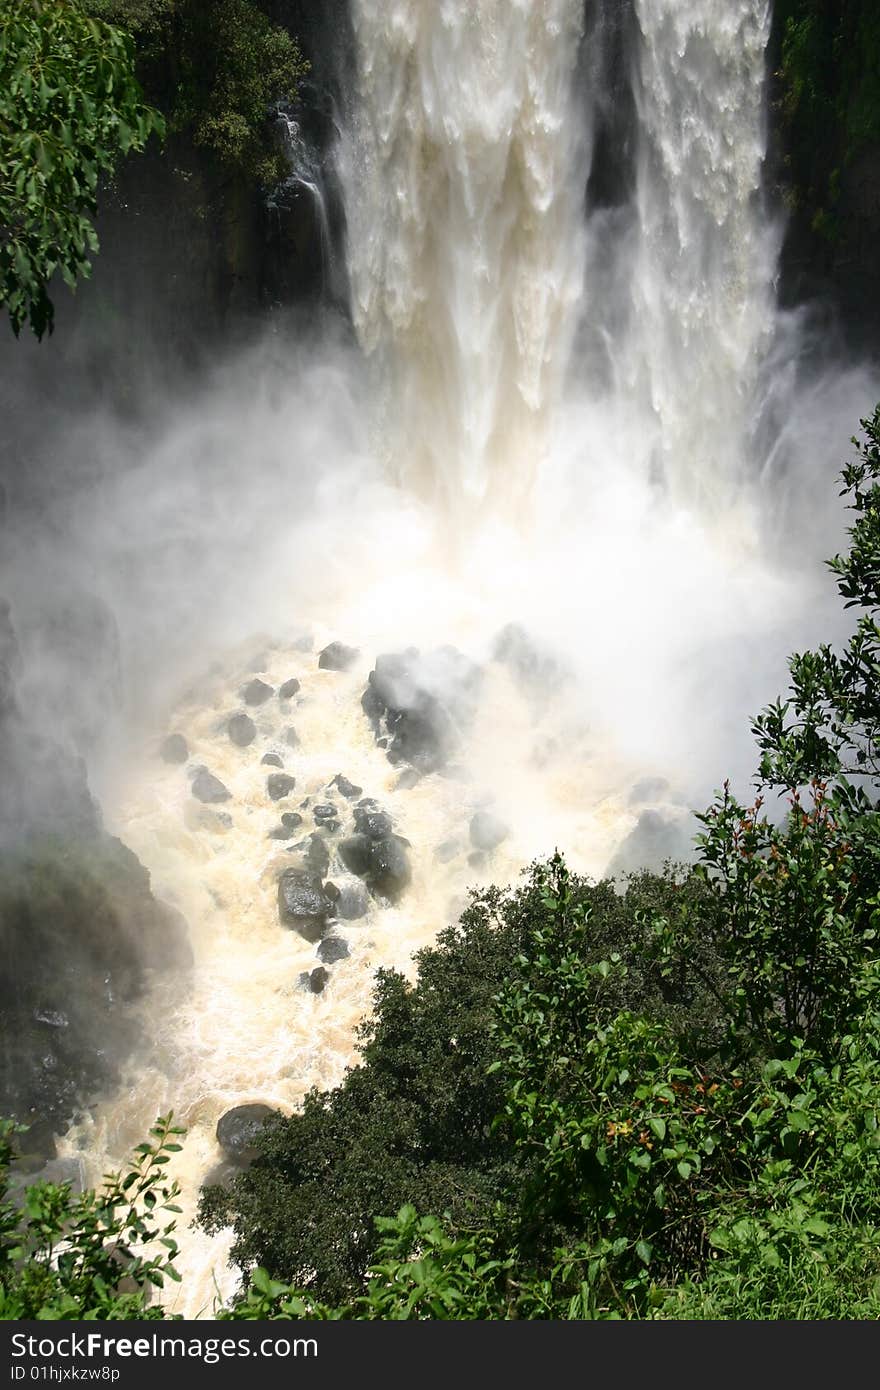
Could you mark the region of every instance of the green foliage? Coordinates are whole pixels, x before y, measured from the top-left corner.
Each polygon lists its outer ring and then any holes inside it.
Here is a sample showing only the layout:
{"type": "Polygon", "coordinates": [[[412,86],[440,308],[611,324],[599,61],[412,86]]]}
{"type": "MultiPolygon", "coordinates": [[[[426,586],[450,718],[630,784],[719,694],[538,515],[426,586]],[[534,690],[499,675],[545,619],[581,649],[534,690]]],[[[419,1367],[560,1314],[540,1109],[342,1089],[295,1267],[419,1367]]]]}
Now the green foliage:
{"type": "MultiPolygon", "coordinates": [[[[227,1189],[208,1189],[200,1213],[209,1230],[235,1224],[235,1257],[244,1269],[260,1264],[279,1277],[308,1285],[313,1298],[334,1302],[355,1297],[378,1250],[374,1216],[409,1204],[424,1212],[447,1213],[457,1233],[482,1227],[505,1194],[518,1191],[529,1156],[520,1151],[509,1130],[493,1125],[504,1104],[503,1077],[489,1067],[498,1055],[491,1033],[496,997],[508,979],[534,971],[525,953],[534,929],[555,919],[546,904],[544,869],[536,867],[517,891],[477,893],[458,924],[441,933],[435,945],[418,953],[418,982],[411,984],[395,971],[378,972],[373,1018],[362,1029],[362,1066],[350,1070],[340,1088],[308,1094],[301,1113],[267,1126],[260,1138],[261,1156],[227,1189]]],[[[703,885],[670,874],[635,876],[623,897],[608,883],[595,885],[574,876],[569,881],[572,899],[583,906],[589,925],[581,934],[579,949],[588,965],[599,963],[615,948],[633,963],[630,975],[604,981],[591,975],[591,1009],[605,1008],[611,1017],[620,1005],[637,1003],[689,1026],[688,1015],[714,1020],[715,1010],[687,967],[666,974],[640,951],[649,912],[662,909],[671,918],[692,899],[705,897],[703,885]]]]}
{"type": "Polygon", "coordinates": [[[289,171],[286,158],[266,119],[279,104],[293,104],[308,67],[296,42],[286,29],[272,23],[259,6],[247,0],[219,0],[208,6],[200,0],[88,0],[91,12],[130,29],[137,37],[140,75],[151,98],[166,113],[170,132],[189,134],[196,144],[208,150],[226,170],[241,172],[268,187],[281,181],[289,171]]]}
{"type": "MultiPolygon", "coordinates": [[[[828,562],[846,607],[862,610],[855,632],[841,656],[824,644],[818,651],[794,655],[790,660],[791,692],[787,700],[774,703],[757,718],[753,727],[761,753],[760,776],[766,784],[786,788],[800,787],[813,779],[853,777],[875,780],[880,776],[880,628],[877,621],[880,614],[880,407],[871,418],[861,421],[863,439],[853,438],[859,457],[843,469],[844,493],[857,519],[849,531],[850,551],[828,562]]],[[[869,803],[863,798],[855,798],[858,808],[866,811],[869,803]]]]}
{"type": "Polygon", "coordinates": [[[112,173],[121,155],[143,149],[152,131],[162,134],[162,118],[144,104],[134,74],[131,41],[122,31],[88,17],[78,0],[6,0],[0,39],[0,305],[6,308],[15,335],[27,321],[38,338],[52,330],[54,313],[47,286],[57,270],[70,288],[91,270],[90,256],[99,248],[92,220],[96,212],[99,177],[112,173]]]}
{"type": "Polygon", "coordinates": [[[715,930],[715,945],[724,970],[718,998],[737,1036],[736,1046],[768,1051],[796,1038],[821,1046],[832,1046],[863,1006],[865,977],[873,989],[872,965],[876,955],[878,919],[877,890],[880,885],[880,838],[876,813],[852,807],[815,782],[806,806],[795,792],[788,818],[779,826],[761,814],[761,799],[748,809],[738,804],[727,787],[701,819],[707,830],[699,839],[703,868],[721,899],[722,912],[712,922],[688,921],[677,949],[686,949],[689,939],[715,930]]]}
{"type": "Polygon", "coordinates": [[[824,0],[780,0],[775,9],[781,34],[780,73],[782,114],[787,125],[792,171],[798,198],[811,209],[814,229],[833,240],[837,234],[835,209],[839,198],[841,168],[851,162],[866,146],[880,142],[880,14],[874,0],[844,0],[831,6],[824,0]]]}
{"type": "Polygon", "coordinates": [[[307,1292],[271,1279],[263,1267],[253,1271],[245,1296],[231,1309],[220,1311],[219,1318],[251,1320],[278,1318],[325,1320],[478,1320],[498,1317],[499,1292],[511,1265],[492,1258],[481,1249],[481,1235],[451,1238],[435,1216],[420,1217],[412,1206],[404,1206],[394,1218],[376,1218],[379,1239],[374,1262],[366,1273],[364,1294],[334,1308],[319,1301],[307,1292]]]}
{"type": "Polygon", "coordinates": [[[15,1127],[6,1122],[0,1125],[0,1317],[4,1320],[35,1319],[128,1319],[164,1317],[162,1308],[148,1304],[153,1288],[163,1288],[165,1279],[180,1280],[174,1265],[178,1245],[174,1239],[177,1184],[166,1182],[165,1169],[171,1154],[181,1148],[175,1138],[183,1132],[171,1124],[171,1115],[159,1118],[150,1133],[154,1142],[140,1144],[126,1172],[108,1175],[100,1189],[74,1194],[69,1184],[37,1182],[16,1193],[9,1183],[15,1127]],[[146,1247],[152,1243],[161,1247],[159,1253],[147,1255],[146,1247]]]}

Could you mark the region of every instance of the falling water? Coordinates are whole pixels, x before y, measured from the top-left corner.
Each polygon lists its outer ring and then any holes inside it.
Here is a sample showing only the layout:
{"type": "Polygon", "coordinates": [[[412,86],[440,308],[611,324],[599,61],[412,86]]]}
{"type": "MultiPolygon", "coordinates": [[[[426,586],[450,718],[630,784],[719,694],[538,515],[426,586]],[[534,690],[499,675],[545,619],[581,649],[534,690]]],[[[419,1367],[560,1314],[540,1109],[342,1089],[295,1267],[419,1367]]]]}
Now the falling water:
{"type": "Polygon", "coordinates": [[[622,362],[623,389],[654,412],[652,437],[656,463],[667,486],[683,501],[709,508],[728,504],[743,480],[761,364],[771,342],[774,322],[772,293],[777,251],[776,230],[761,204],[760,190],[765,146],[764,99],[764,54],[769,34],[770,4],[765,0],[635,0],[640,36],[635,92],[640,124],[636,200],[638,227],[631,267],[631,316],[622,362]]]}
{"type": "Polygon", "coordinates": [[[384,430],[393,471],[403,484],[445,504],[456,515],[479,499],[524,494],[547,442],[548,417],[559,397],[582,279],[582,173],[586,136],[573,81],[579,60],[583,6],[578,0],[495,0],[427,5],[417,0],[355,0],[353,7],[359,78],[352,124],[339,156],[346,202],[353,317],[364,350],[375,354],[386,377],[384,430]]]}

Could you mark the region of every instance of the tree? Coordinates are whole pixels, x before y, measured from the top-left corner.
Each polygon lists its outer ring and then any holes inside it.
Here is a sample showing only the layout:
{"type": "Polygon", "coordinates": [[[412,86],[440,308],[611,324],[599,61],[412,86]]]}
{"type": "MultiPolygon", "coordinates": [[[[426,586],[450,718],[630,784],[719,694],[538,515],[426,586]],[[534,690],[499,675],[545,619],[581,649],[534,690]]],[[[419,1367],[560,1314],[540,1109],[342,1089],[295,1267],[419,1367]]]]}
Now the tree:
{"type": "MultiPolygon", "coordinates": [[[[542,989],[543,963],[536,941],[543,930],[564,934],[570,929],[552,904],[549,883],[563,869],[535,865],[517,889],[477,892],[460,920],[417,956],[418,978],[413,985],[395,971],[378,972],[373,1015],[361,1033],[362,1060],[333,1092],[310,1092],[300,1113],[266,1125],[259,1139],[261,1156],[227,1188],[208,1188],[203,1195],[200,1217],[210,1231],[233,1223],[236,1233],[235,1258],[244,1270],[262,1264],[275,1276],[307,1285],[312,1299],[337,1301],[357,1296],[383,1237],[373,1218],[409,1205],[424,1213],[446,1214],[455,1234],[484,1228],[499,1202],[515,1222],[521,1188],[540,1176],[533,1153],[514,1142],[510,1126],[494,1124],[505,1105],[504,1077],[491,1067],[499,1052],[492,1030],[499,994],[510,982],[534,993],[542,989]]],[[[577,917],[577,946],[585,973],[584,1011],[591,1023],[635,1005],[686,1033],[702,1020],[713,1038],[715,1007],[689,965],[672,971],[644,951],[648,918],[657,911],[672,919],[706,889],[691,876],[684,881],[672,873],[636,876],[621,896],[608,881],[598,884],[566,874],[566,902],[577,917]],[[597,967],[615,951],[629,966],[607,977],[597,967]]],[[[689,961],[703,959],[695,949],[689,961]]]]}
{"type": "Polygon", "coordinates": [[[174,1238],[177,1184],[166,1181],[165,1167],[172,1153],[181,1149],[175,1138],[182,1133],[169,1116],[159,1118],[151,1131],[152,1142],[140,1143],[126,1171],[108,1175],[101,1188],[75,1194],[68,1183],[36,1182],[14,1195],[10,1182],[17,1126],[0,1121],[0,1319],[129,1319],[165,1317],[161,1306],[149,1306],[153,1288],[162,1288],[166,1278],[181,1279],[174,1265],[178,1247],[174,1238]],[[159,1253],[146,1253],[151,1243],[160,1247],[159,1253]]]}
{"type": "Polygon", "coordinates": [[[0,306],[5,307],[16,336],[27,321],[38,338],[53,329],[54,311],[48,285],[57,271],[71,289],[91,271],[90,256],[99,249],[92,220],[96,214],[99,179],[112,173],[121,156],[143,149],[151,133],[164,133],[163,118],[145,104],[135,76],[132,42],[125,32],[88,16],[80,0],[6,0],[0,39],[0,306]]]}
{"type": "Polygon", "coordinates": [[[287,154],[270,119],[279,106],[293,105],[308,67],[292,34],[272,21],[252,0],[216,0],[208,6],[201,0],[85,0],[90,13],[133,32],[137,42],[138,73],[151,100],[165,112],[169,134],[185,134],[212,155],[222,171],[242,173],[267,188],[277,184],[291,172],[287,154]]]}

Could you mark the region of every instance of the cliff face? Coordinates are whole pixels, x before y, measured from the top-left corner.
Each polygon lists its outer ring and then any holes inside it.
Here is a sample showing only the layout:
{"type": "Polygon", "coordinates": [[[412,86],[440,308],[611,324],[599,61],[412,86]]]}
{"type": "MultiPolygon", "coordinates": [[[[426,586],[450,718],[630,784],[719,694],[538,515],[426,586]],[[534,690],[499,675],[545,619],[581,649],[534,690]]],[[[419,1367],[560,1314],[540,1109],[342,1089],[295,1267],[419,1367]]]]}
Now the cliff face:
{"type": "Polygon", "coordinates": [[[880,14],[873,0],[776,0],[770,52],[770,137],[769,182],[786,214],[786,235],[782,254],[780,293],[783,304],[789,306],[819,298],[833,307],[849,344],[858,351],[880,351],[880,14]]]}

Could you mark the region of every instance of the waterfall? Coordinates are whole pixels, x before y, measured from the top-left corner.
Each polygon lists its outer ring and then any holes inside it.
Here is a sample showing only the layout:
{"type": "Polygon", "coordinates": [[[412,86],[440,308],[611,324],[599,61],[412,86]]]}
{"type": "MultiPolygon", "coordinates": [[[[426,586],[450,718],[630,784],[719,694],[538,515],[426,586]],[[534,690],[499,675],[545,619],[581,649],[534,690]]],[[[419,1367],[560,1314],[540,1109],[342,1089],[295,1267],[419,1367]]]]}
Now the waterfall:
{"type": "Polygon", "coordinates": [[[403,484],[448,506],[523,490],[546,443],[547,424],[561,387],[582,281],[583,124],[574,83],[580,52],[583,0],[439,0],[353,0],[353,22],[357,48],[358,84],[352,118],[338,158],[346,205],[353,319],[361,342],[385,376],[391,406],[382,427],[393,472],[403,484]]]}
{"type": "MultiPolygon", "coordinates": [[[[585,276],[584,194],[590,171],[592,109],[602,99],[603,7],[586,34],[579,0],[441,0],[353,0],[359,87],[339,161],[347,213],[353,320],[362,345],[381,364],[387,412],[380,431],[398,481],[460,509],[482,498],[527,496],[548,446],[550,426],[559,407],[578,319],[610,294],[602,270],[585,276]]],[[[617,406],[640,417],[645,467],[684,505],[723,505],[743,480],[757,375],[772,332],[776,237],[759,204],[764,144],[764,83],[770,7],[766,0],[636,0],[630,61],[638,134],[630,234],[617,246],[618,222],[602,222],[608,245],[590,259],[594,267],[616,261],[610,352],[617,406]]],[[[599,385],[575,361],[570,384],[587,396],[599,385]]]]}
{"type": "Polygon", "coordinates": [[[639,131],[636,207],[638,229],[630,268],[632,300],[628,339],[623,348],[625,386],[654,412],[655,459],[665,483],[682,501],[710,507],[728,503],[741,482],[759,371],[774,328],[773,282],[778,241],[759,199],[765,149],[764,88],[771,5],[762,0],[635,0],[640,38],[635,84],[639,131]]]}

